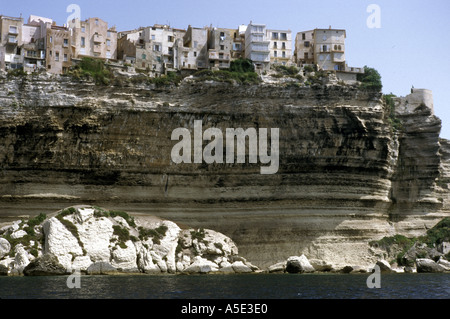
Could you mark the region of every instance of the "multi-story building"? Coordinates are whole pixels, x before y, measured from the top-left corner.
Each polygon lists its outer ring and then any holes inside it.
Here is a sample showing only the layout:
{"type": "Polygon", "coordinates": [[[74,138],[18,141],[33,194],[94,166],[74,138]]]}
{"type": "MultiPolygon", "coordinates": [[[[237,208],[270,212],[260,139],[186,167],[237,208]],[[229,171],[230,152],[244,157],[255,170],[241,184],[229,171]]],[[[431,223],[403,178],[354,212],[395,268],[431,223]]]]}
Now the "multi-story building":
{"type": "Polygon", "coordinates": [[[73,53],[74,57],[79,58],[84,56],[105,59],[110,59],[114,60],[117,59],[117,32],[115,27],[108,28],[108,22],[96,17],[94,18],[90,18],[83,21],[76,19],[69,21],[69,27],[72,31],[72,39],[73,53]]]}
{"type": "Polygon", "coordinates": [[[59,74],[66,73],[72,65],[71,31],[69,28],[62,26],[58,26],[53,22],[51,25],[47,23],[46,26],[45,45],[46,51],[46,59],[47,71],[54,74],[59,74]]]}
{"type": "Polygon", "coordinates": [[[185,30],[172,28],[166,25],[156,25],[149,27],[141,28],[137,30],[122,32],[119,34],[118,45],[118,55],[119,59],[129,63],[134,64],[136,68],[148,70],[156,74],[164,74],[169,71],[175,70],[179,68],[179,61],[178,54],[179,48],[183,43],[183,38],[186,32],[185,30]]]}
{"type": "Polygon", "coordinates": [[[22,42],[23,17],[11,17],[0,15],[0,69],[14,69],[23,67],[22,42]]]}
{"type": "Polygon", "coordinates": [[[255,66],[255,70],[265,71],[269,70],[270,66],[270,40],[267,39],[266,32],[266,26],[263,24],[255,24],[251,22],[248,26],[246,30],[245,39],[245,58],[252,60],[255,66]]]}
{"type": "Polygon", "coordinates": [[[45,42],[47,26],[45,25],[52,25],[53,21],[50,19],[31,15],[29,18],[28,23],[23,25],[22,34],[23,48],[24,66],[24,70],[31,72],[35,71],[39,69],[46,69],[46,55],[45,42]]]}
{"type": "Polygon", "coordinates": [[[232,55],[234,42],[237,30],[233,29],[217,28],[212,28],[209,30],[208,43],[209,65],[210,69],[226,69],[230,68],[230,63],[232,59],[232,55]]]}
{"type": "Polygon", "coordinates": [[[270,47],[270,63],[277,65],[288,65],[292,64],[292,32],[289,30],[272,30],[266,29],[266,37],[270,42],[269,49],[270,47]]]}
{"type": "Polygon", "coordinates": [[[346,31],[342,29],[332,29],[331,27],[327,29],[315,29],[311,31],[299,32],[296,37],[295,54],[297,65],[312,64],[317,65],[319,69],[335,71],[339,79],[355,81],[357,73],[364,73],[364,69],[359,67],[348,67],[345,55],[345,47],[346,31]]]}
{"type": "Polygon", "coordinates": [[[183,38],[183,44],[182,53],[180,56],[180,69],[203,69],[208,68],[208,58],[209,58],[207,42],[208,40],[208,28],[199,28],[193,27],[189,25],[186,33],[183,38]]]}
{"type": "Polygon", "coordinates": [[[314,64],[315,59],[314,54],[314,30],[308,30],[310,31],[305,31],[297,33],[295,41],[294,61],[298,66],[309,65],[314,64]]]}

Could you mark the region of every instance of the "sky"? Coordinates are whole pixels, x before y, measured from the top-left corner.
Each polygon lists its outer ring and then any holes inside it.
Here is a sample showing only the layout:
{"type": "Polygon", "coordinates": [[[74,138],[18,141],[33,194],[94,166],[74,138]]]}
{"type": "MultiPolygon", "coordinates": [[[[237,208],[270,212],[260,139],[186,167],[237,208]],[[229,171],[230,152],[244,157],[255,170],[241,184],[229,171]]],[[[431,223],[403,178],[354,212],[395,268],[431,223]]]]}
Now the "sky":
{"type": "Polygon", "coordinates": [[[450,61],[450,0],[326,0],[239,0],[173,0],[169,1],[141,0],[111,0],[107,1],[63,0],[54,1],[46,0],[20,0],[12,1],[0,0],[0,14],[11,16],[22,15],[26,21],[30,14],[51,18],[59,25],[64,24],[73,11],[67,12],[68,5],[75,4],[79,6],[82,19],[98,17],[108,22],[110,26],[115,25],[118,31],[132,30],[141,26],[150,26],[154,24],[168,24],[173,27],[185,29],[190,25],[196,27],[211,26],[229,28],[236,28],[240,25],[252,22],[266,24],[267,28],[292,30],[294,40],[297,32],[319,28],[331,28],[346,29],[347,33],[346,46],[346,58],[348,66],[361,67],[366,65],[376,69],[382,76],[383,92],[404,96],[408,95],[412,87],[433,90],[435,115],[443,121],[441,137],[450,139],[450,61]],[[377,11],[369,10],[372,3],[376,5],[377,11]]]}

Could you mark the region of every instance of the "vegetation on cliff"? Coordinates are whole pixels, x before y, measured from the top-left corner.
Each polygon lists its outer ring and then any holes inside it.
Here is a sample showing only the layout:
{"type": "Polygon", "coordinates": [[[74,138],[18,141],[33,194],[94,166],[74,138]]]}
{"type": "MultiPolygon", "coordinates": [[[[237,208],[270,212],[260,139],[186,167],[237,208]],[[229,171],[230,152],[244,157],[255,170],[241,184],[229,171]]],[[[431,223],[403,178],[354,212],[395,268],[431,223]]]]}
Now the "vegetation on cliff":
{"type": "Polygon", "coordinates": [[[381,75],[376,69],[366,66],[364,68],[364,73],[362,74],[358,74],[357,76],[357,80],[361,82],[360,88],[364,89],[381,91],[383,86],[382,87],[381,75]]]}
{"type": "MultiPolygon", "coordinates": [[[[368,245],[385,250],[390,255],[396,255],[395,261],[402,266],[411,266],[412,262],[415,258],[425,258],[437,256],[435,249],[444,242],[450,242],[450,216],[442,220],[432,228],[427,231],[426,235],[418,237],[408,237],[398,234],[394,236],[385,237],[377,241],[371,241],[368,245]]],[[[448,260],[450,257],[450,252],[445,256],[448,260]]]]}

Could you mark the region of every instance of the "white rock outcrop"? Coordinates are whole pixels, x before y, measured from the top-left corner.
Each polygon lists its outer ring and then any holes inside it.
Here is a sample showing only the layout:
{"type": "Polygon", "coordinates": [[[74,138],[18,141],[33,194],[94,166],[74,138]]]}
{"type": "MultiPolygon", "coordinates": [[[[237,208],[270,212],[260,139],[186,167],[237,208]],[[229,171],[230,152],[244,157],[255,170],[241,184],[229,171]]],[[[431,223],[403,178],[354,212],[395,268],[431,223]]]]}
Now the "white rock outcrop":
{"type": "MultiPolygon", "coordinates": [[[[40,225],[34,226],[35,233],[27,245],[12,247],[6,239],[0,237],[0,264],[5,266],[12,273],[21,274],[23,270],[36,256],[51,255],[69,272],[77,270],[90,274],[100,274],[120,272],[133,273],[141,272],[151,274],[184,272],[185,273],[207,273],[220,271],[224,273],[243,273],[257,271],[257,267],[238,256],[237,245],[228,237],[215,231],[206,229],[182,229],[175,223],[153,217],[148,219],[143,218],[136,220],[123,212],[112,212],[92,207],[80,206],[66,209],[44,220],[40,225]],[[15,257],[7,259],[11,249],[15,249],[15,257]],[[40,244],[42,235],[45,245],[40,244]]],[[[22,228],[28,225],[17,221],[3,230],[12,237],[19,238],[27,232],[22,228]]]]}

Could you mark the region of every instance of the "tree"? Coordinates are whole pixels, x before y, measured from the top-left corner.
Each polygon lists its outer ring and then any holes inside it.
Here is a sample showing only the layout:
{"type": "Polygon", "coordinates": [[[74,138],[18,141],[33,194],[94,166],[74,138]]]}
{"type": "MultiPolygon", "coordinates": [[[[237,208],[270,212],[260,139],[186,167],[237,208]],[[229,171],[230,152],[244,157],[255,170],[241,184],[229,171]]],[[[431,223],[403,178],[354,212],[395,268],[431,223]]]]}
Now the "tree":
{"type": "Polygon", "coordinates": [[[366,66],[364,68],[364,74],[358,74],[357,76],[357,80],[361,82],[361,87],[365,89],[375,90],[380,91],[382,90],[382,85],[381,76],[377,70],[373,68],[366,66]]]}

